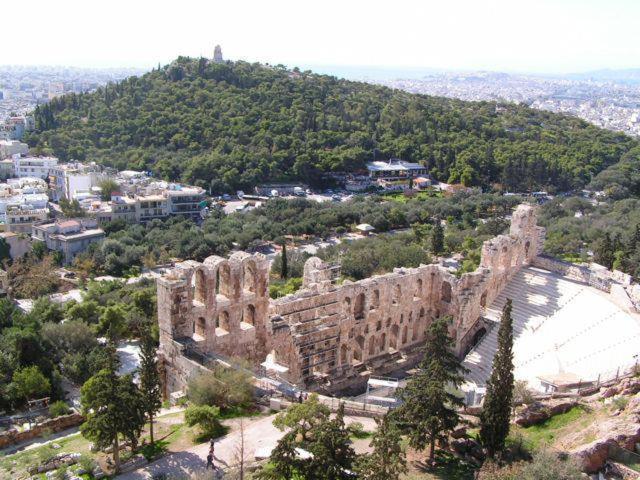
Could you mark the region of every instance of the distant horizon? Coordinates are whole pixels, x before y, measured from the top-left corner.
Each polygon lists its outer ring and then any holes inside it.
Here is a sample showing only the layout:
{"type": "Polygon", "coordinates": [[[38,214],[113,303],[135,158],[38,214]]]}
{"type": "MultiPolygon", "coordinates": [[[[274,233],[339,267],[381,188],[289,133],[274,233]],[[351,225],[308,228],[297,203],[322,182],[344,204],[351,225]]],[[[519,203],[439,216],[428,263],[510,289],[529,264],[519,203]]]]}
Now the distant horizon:
{"type": "Polygon", "coordinates": [[[371,0],[365,3],[330,0],[321,3],[299,0],[224,2],[203,2],[199,0],[184,0],[177,6],[165,1],[141,1],[115,0],[88,5],[82,0],[31,0],[28,13],[19,2],[9,2],[3,9],[3,32],[6,38],[17,39],[2,54],[2,63],[18,65],[66,65],[91,68],[152,68],[159,62],[164,65],[179,55],[212,57],[215,44],[221,44],[225,57],[273,64],[296,65],[326,65],[363,68],[378,65],[386,68],[518,72],[561,75],[570,73],[635,68],[640,37],[637,21],[640,16],[640,3],[636,0],[484,0],[399,0],[392,5],[383,0],[371,0]]]}
{"type": "MultiPolygon", "coordinates": [[[[640,73],[640,67],[616,68],[605,67],[587,70],[563,73],[559,72],[551,72],[511,70],[460,68],[443,68],[423,66],[409,66],[350,64],[319,64],[299,63],[286,64],[282,62],[261,62],[242,59],[225,59],[232,61],[246,61],[252,63],[257,63],[273,65],[283,64],[289,69],[298,68],[303,71],[309,70],[315,73],[337,76],[348,71],[354,74],[360,73],[361,78],[367,78],[372,72],[387,73],[384,79],[410,79],[417,75],[422,76],[433,74],[460,74],[489,73],[554,78],[565,78],[575,76],[587,76],[592,74],[613,73],[640,73]]],[[[92,70],[101,71],[123,71],[130,70],[146,73],[157,67],[158,62],[151,66],[134,65],[110,66],[87,66],[64,64],[6,64],[0,65],[0,70],[9,68],[32,69],[58,69],[92,70]]],[[[171,62],[159,62],[163,66],[171,62]]],[[[198,58],[201,56],[193,56],[190,58],[198,58]]],[[[179,55],[187,57],[189,55],[179,55]]]]}

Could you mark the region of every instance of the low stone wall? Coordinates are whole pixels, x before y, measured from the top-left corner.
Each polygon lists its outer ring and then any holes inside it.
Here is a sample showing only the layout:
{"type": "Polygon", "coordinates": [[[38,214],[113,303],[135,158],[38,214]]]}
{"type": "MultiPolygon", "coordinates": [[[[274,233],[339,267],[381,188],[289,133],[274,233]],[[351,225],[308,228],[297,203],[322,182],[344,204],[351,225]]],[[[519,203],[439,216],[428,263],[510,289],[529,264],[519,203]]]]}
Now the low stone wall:
{"type": "Polygon", "coordinates": [[[583,266],[579,266],[559,259],[542,255],[536,257],[533,261],[533,266],[547,270],[561,275],[567,278],[589,284],[591,274],[589,269],[583,266]]]}
{"type": "Polygon", "coordinates": [[[84,421],[84,417],[78,413],[71,414],[57,417],[35,425],[29,430],[20,432],[20,431],[13,429],[0,433],[0,449],[27,441],[41,436],[45,433],[55,433],[73,427],[80,425],[84,421]]]}

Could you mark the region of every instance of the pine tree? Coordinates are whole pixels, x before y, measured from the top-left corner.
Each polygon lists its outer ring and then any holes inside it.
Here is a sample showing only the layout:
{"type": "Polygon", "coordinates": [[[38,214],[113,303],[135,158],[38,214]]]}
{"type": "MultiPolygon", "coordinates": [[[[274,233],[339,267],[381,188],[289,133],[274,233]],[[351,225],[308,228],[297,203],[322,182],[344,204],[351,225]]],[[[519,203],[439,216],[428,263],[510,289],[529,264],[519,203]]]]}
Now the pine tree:
{"type": "Polygon", "coordinates": [[[116,474],[120,469],[119,442],[121,436],[128,440],[135,445],[145,423],[145,416],[140,392],[134,383],[131,375],[118,376],[117,372],[119,364],[114,344],[110,341],[106,348],[109,359],[107,367],[99,372],[88,380],[81,389],[81,404],[86,420],[80,429],[83,436],[92,441],[99,448],[112,447],[116,474]]]}
{"type": "Polygon", "coordinates": [[[610,269],[613,264],[615,251],[613,242],[608,232],[596,243],[594,250],[594,260],[598,263],[610,269]]]}
{"type": "Polygon", "coordinates": [[[400,442],[401,438],[400,431],[395,423],[391,419],[388,414],[380,420],[376,418],[377,430],[374,434],[370,444],[374,449],[372,453],[368,454],[360,455],[356,464],[356,470],[360,478],[364,480],[398,480],[402,474],[407,472],[405,455],[400,442]]]}
{"type": "Polygon", "coordinates": [[[150,333],[150,324],[147,328],[143,328],[141,343],[139,376],[140,384],[140,390],[142,394],[143,407],[149,422],[150,440],[152,445],[154,442],[154,434],[153,427],[154,417],[161,407],[161,390],[160,379],[156,357],[156,345],[150,333]]]}
{"type": "Polygon", "coordinates": [[[287,279],[288,277],[288,264],[287,253],[286,244],[283,240],[282,246],[281,261],[281,278],[283,279],[287,279]]]}
{"type": "Polygon", "coordinates": [[[424,355],[418,372],[409,381],[402,393],[403,404],[393,413],[400,427],[409,437],[409,444],[419,451],[430,445],[429,462],[432,466],[435,462],[435,444],[438,439],[444,439],[447,433],[454,429],[459,424],[459,417],[456,408],[463,405],[462,399],[451,392],[463,382],[465,369],[452,350],[453,343],[448,333],[447,326],[452,317],[444,317],[434,321],[428,328],[425,342],[424,355]]]}
{"type": "Polygon", "coordinates": [[[502,452],[509,432],[511,409],[514,389],[513,358],[513,327],[511,314],[512,308],[512,303],[509,298],[503,308],[498,334],[498,348],[494,357],[491,376],[487,384],[485,400],[480,419],[481,424],[480,437],[482,443],[486,450],[489,457],[493,458],[497,452],[502,452]]]}
{"type": "Polygon", "coordinates": [[[444,247],[444,232],[441,223],[440,219],[436,219],[436,220],[432,229],[430,241],[431,241],[431,249],[434,254],[438,255],[443,251],[444,247]]]}
{"type": "Polygon", "coordinates": [[[307,447],[313,456],[303,468],[304,478],[322,480],[350,480],[354,476],[350,473],[355,457],[355,452],[352,447],[349,436],[349,432],[344,423],[344,404],[341,403],[336,414],[335,418],[319,424],[312,431],[312,440],[307,447]]]}

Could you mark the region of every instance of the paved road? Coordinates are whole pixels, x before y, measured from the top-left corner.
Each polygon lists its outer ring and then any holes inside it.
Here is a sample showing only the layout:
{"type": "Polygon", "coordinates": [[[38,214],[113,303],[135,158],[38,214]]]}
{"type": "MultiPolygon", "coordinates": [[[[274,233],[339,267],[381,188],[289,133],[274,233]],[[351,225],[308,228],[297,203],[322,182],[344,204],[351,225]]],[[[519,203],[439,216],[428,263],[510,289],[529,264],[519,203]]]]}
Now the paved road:
{"type": "MultiPolygon", "coordinates": [[[[138,470],[117,476],[121,480],[136,480],[149,479],[158,474],[163,473],[173,476],[186,476],[204,470],[209,446],[208,442],[193,447],[187,450],[168,455],[138,470]]],[[[245,443],[245,461],[253,461],[257,449],[272,449],[284,434],[271,424],[275,415],[265,417],[244,419],[245,443]]],[[[240,418],[224,423],[231,427],[231,432],[215,442],[215,457],[214,464],[224,470],[236,464],[238,457],[237,452],[240,442],[240,418]]],[[[372,430],[376,427],[373,419],[364,417],[346,417],[347,424],[357,421],[363,424],[366,430],[372,430]]],[[[357,452],[367,452],[369,440],[354,441],[354,447],[357,452]]]]}

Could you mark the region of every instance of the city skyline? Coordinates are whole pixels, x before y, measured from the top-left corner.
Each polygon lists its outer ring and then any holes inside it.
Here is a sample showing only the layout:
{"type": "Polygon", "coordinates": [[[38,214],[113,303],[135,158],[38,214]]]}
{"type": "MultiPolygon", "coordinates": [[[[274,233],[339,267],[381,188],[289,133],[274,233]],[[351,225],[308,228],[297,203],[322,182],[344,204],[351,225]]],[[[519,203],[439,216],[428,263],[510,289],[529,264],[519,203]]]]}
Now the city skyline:
{"type": "MultiPolygon", "coordinates": [[[[640,38],[634,19],[640,17],[640,4],[627,0],[602,1],[546,0],[529,5],[498,0],[479,3],[462,0],[447,3],[403,1],[393,10],[383,2],[351,3],[326,2],[321,5],[282,1],[275,6],[256,2],[208,5],[186,0],[180,10],[169,10],[165,2],[155,3],[152,10],[146,1],[133,4],[117,0],[100,12],[99,20],[76,0],[52,3],[37,0],[33,3],[39,14],[30,18],[28,28],[21,22],[9,22],[6,33],[12,38],[21,38],[10,51],[3,52],[2,64],[88,67],[147,68],[168,63],[179,55],[212,57],[214,44],[221,44],[226,58],[305,67],[329,65],[347,67],[379,67],[395,69],[442,70],[478,70],[548,74],[579,73],[602,69],[638,68],[636,47],[640,38]],[[28,35],[28,31],[43,32],[55,25],[44,43],[39,35],[28,35]]],[[[15,4],[6,6],[7,18],[19,18],[22,11],[15,4]]]]}

